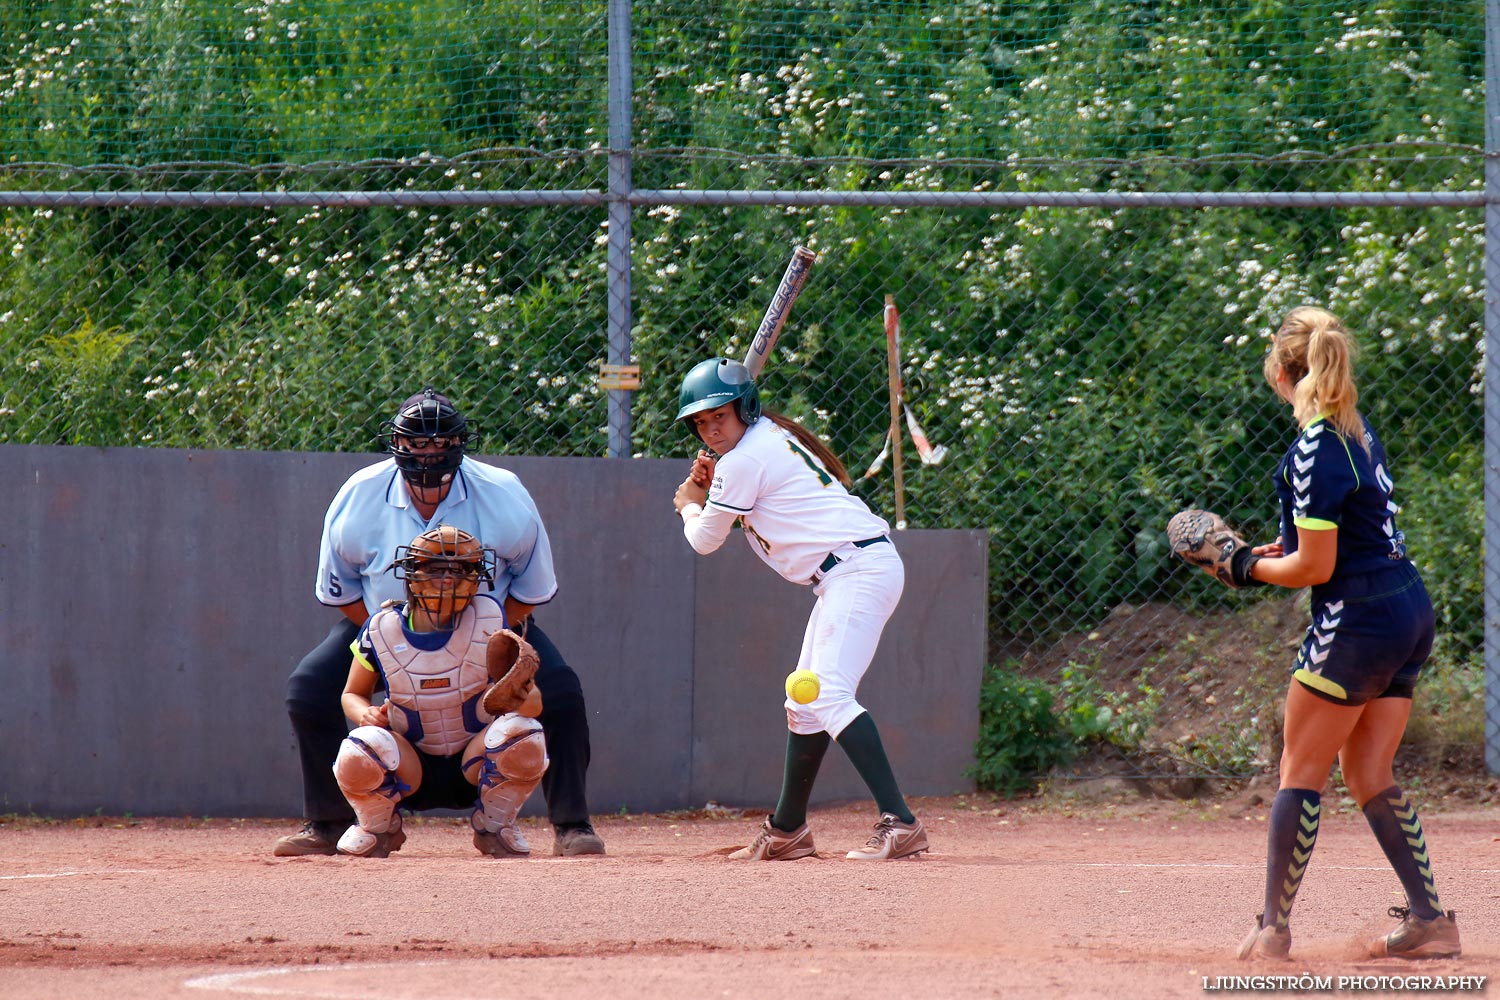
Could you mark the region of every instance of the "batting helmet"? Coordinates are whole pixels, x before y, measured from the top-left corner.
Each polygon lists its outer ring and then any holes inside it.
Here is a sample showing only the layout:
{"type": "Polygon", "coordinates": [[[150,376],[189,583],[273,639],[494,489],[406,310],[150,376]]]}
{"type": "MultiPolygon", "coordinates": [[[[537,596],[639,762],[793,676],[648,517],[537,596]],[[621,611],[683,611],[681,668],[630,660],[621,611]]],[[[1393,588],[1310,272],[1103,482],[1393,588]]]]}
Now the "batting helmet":
{"type": "Polygon", "coordinates": [[[735,412],[747,426],[754,423],[761,415],[762,409],[758,391],[748,370],[742,363],[723,357],[718,357],[696,364],[683,379],[679,399],[679,408],[676,419],[685,424],[697,437],[697,431],[690,418],[693,414],[717,408],[731,402],[735,404],[735,412]]]}
{"type": "Polygon", "coordinates": [[[408,545],[397,547],[391,568],[396,578],[405,581],[408,602],[424,610],[438,627],[451,627],[479,590],[479,584],[484,581],[493,587],[496,565],[496,553],[468,533],[451,525],[441,524],[420,534],[408,545]]]}
{"type": "Polygon", "coordinates": [[[396,465],[411,485],[434,489],[447,484],[460,466],[472,433],[464,417],[448,398],[429,386],[406,400],[399,408],[395,417],[382,425],[380,440],[384,449],[394,456],[396,465]]]}

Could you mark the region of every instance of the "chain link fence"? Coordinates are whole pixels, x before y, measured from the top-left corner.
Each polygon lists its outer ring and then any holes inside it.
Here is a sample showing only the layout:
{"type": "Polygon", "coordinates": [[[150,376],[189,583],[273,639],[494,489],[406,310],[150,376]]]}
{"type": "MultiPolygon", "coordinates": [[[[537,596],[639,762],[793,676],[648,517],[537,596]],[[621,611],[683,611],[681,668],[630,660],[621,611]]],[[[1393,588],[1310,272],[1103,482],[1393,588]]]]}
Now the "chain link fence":
{"type": "MultiPolygon", "coordinates": [[[[1390,450],[1410,548],[1438,604],[1441,639],[1411,730],[1454,760],[1478,759],[1489,724],[1492,770],[1500,770],[1500,677],[1485,690],[1485,306],[1484,5],[1428,1],[1354,10],[1336,3],[1073,2],[1044,5],[818,0],[718,4],[464,0],[274,0],[232,8],[199,0],[95,0],[6,6],[0,13],[0,341],[0,443],[367,451],[393,403],[427,382],[454,396],[481,429],[481,454],[685,456],[691,443],[672,419],[680,374],[709,354],[742,356],[794,243],[821,255],[762,384],[766,397],[828,438],[857,476],[879,455],[889,422],[883,304],[892,295],[901,315],[902,373],[912,414],[947,457],[924,466],[907,450],[904,505],[912,527],[986,528],[992,536],[990,646],[996,676],[1045,682],[1067,726],[1153,774],[1251,774],[1277,753],[1274,702],[1306,618],[1294,595],[1226,595],[1166,557],[1163,524],[1181,506],[1211,506],[1263,541],[1277,532],[1271,473],[1295,426],[1258,374],[1268,332],[1291,305],[1318,301],[1343,317],[1363,343],[1362,404],[1390,450]],[[601,364],[639,364],[638,392],[602,390],[601,364]]],[[[889,519],[896,505],[889,464],[855,488],[889,519]]]]}

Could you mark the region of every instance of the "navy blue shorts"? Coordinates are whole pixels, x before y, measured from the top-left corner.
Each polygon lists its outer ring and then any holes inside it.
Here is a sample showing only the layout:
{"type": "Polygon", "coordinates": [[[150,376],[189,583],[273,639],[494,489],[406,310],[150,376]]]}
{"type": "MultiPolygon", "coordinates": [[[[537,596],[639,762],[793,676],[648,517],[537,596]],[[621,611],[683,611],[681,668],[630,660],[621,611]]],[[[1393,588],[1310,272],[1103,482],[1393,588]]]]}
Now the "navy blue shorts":
{"type": "Polygon", "coordinates": [[[1312,619],[1293,668],[1293,677],[1312,693],[1336,704],[1355,706],[1383,697],[1411,697],[1422,668],[1431,651],[1435,629],[1434,611],[1420,576],[1411,563],[1402,563],[1389,570],[1340,578],[1313,589],[1312,619]]]}

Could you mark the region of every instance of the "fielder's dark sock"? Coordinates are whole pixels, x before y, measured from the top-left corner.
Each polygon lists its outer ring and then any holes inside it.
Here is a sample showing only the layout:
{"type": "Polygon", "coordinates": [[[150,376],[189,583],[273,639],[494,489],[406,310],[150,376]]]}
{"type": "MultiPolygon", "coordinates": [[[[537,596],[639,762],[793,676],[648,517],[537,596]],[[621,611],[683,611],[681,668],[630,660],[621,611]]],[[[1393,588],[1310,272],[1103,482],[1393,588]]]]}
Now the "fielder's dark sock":
{"type": "Polygon", "coordinates": [[[827,731],[806,735],[788,732],[784,778],[779,800],[772,818],[772,826],[785,832],[792,832],[805,823],[808,804],[816,776],[831,739],[827,731]]]}
{"type": "Polygon", "coordinates": [[[1267,866],[1265,904],[1262,920],[1262,927],[1286,927],[1295,897],[1316,841],[1321,809],[1319,792],[1305,789],[1283,788],[1277,794],[1273,802],[1268,832],[1267,866]]]}
{"type": "Polygon", "coordinates": [[[1363,806],[1363,812],[1377,840],[1402,884],[1412,914],[1423,919],[1433,919],[1442,913],[1422,828],[1415,810],[1399,786],[1394,785],[1375,796],[1363,806]]]}
{"type": "Polygon", "coordinates": [[[861,714],[840,733],[837,740],[868,787],[880,812],[893,814],[905,824],[915,821],[900,791],[890,765],[875,723],[867,712],[861,714]]]}

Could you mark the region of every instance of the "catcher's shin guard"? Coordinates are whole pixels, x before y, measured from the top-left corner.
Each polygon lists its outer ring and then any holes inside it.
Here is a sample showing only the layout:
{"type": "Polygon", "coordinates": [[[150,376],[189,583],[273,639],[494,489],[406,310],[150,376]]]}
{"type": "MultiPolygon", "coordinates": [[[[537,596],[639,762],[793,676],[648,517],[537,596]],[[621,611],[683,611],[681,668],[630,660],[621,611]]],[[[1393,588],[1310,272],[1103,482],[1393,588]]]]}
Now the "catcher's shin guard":
{"type": "Polygon", "coordinates": [[[333,767],[334,774],[341,790],[355,812],[358,826],[373,834],[387,833],[399,828],[399,820],[396,814],[397,805],[408,787],[399,781],[395,772],[400,760],[400,749],[395,737],[389,730],[373,726],[359,726],[342,743],[333,767]]]}
{"type": "Polygon", "coordinates": [[[492,833],[514,825],[520,809],[540,781],[548,765],[542,725],[535,719],[509,714],[496,719],[486,731],[484,757],[478,781],[480,805],[472,820],[475,830],[492,833]]]}

